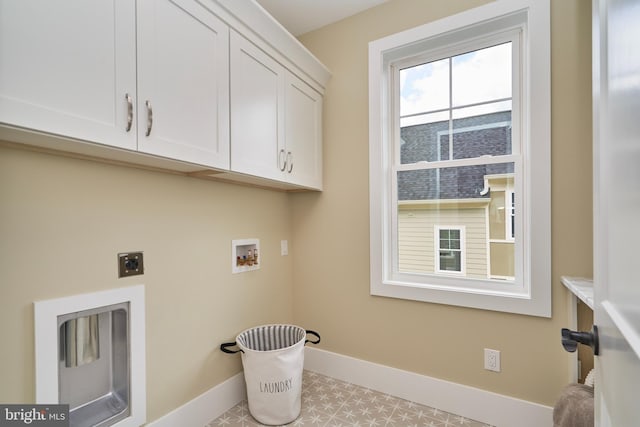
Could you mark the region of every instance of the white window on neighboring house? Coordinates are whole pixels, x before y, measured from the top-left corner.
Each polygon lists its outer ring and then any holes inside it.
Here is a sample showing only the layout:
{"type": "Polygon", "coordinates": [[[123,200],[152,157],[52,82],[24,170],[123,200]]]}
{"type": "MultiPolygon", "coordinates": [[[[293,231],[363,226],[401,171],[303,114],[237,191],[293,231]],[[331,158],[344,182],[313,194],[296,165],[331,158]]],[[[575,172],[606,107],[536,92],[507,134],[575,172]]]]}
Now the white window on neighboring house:
{"type": "Polygon", "coordinates": [[[436,272],[446,274],[457,273],[464,274],[465,270],[465,244],[464,227],[458,226],[435,226],[434,239],[436,243],[435,252],[437,257],[436,272]]]}
{"type": "Polygon", "coordinates": [[[550,317],[550,75],[549,0],[499,0],[483,6],[371,42],[369,46],[369,67],[371,294],[550,317]]]}

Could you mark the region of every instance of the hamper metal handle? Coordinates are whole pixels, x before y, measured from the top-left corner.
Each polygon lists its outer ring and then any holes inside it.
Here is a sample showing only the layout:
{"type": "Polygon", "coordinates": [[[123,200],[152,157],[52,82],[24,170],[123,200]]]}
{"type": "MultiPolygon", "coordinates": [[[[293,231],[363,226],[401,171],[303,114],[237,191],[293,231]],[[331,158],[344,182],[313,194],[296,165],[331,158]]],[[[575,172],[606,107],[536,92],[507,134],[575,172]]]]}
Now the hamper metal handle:
{"type": "Polygon", "coordinates": [[[320,343],[321,339],[320,335],[316,332],[311,330],[305,330],[306,334],[314,335],[318,339],[314,341],[312,340],[305,340],[305,344],[308,343],[316,344],[320,343]]]}
{"type": "Polygon", "coordinates": [[[232,342],[230,343],[224,343],[220,345],[220,350],[223,352],[230,354],[234,354],[240,352],[244,353],[245,352],[241,349],[235,350],[230,350],[227,348],[235,346],[238,344],[236,342],[232,342]]]}

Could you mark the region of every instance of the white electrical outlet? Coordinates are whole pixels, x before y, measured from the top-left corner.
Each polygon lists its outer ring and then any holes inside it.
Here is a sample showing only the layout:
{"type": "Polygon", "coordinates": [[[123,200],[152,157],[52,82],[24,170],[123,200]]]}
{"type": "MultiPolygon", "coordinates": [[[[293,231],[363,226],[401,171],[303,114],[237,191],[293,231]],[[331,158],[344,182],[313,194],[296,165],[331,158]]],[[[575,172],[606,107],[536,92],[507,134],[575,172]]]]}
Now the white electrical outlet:
{"type": "Polygon", "coordinates": [[[501,371],[500,362],[500,351],[484,348],[484,369],[492,371],[499,372],[501,371]]]}
{"type": "Polygon", "coordinates": [[[288,254],[288,241],[286,240],[281,240],[281,256],[287,256],[288,254]]]}

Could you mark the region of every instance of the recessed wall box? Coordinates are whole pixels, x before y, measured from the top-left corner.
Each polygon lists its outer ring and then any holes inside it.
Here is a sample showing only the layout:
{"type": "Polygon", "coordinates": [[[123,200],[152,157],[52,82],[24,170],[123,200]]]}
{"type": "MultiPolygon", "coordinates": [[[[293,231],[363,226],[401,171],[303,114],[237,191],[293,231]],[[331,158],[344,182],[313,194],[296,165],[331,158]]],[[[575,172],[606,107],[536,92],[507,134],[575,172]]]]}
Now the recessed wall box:
{"type": "Polygon", "coordinates": [[[244,239],[240,240],[232,240],[232,274],[256,270],[259,269],[263,262],[261,255],[259,239],[244,239]]]}
{"type": "Polygon", "coordinates": [[[130,403],[129,331],[129,303],[122,303],[103,307],[57,316],[58,324],[59,358],[58,369],[59,401],[70,405],[70,425],[75,427],[110,426],[130,416],[131,412],[130,403]]]}
{"type": "Polygon", "coordinates": [[[118,278],[144,274],[144,267],[143,252],[131,252],[127,253],[118,253],[118,278]]]}
{"type": "Polygon", "coordinates": [[[145,313],[144,285],[136,285],[34,302],[35,344],[35,404],[69,404],[68,426],[76,427],[140,426],[146,424],[145,313]]]}

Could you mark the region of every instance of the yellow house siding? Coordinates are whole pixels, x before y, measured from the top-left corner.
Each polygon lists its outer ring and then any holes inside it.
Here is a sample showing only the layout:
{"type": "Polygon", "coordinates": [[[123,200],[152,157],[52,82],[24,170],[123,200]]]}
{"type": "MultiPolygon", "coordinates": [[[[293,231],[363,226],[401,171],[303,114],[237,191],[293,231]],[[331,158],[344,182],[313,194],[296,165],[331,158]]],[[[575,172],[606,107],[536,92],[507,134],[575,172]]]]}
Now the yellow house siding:
{"type": "Polygon", "coordinates": [[[398,213],[398,239],[399,267],[400,271],[426,273],[435,273],[434,251],[436,247],[434,239],[435,226],[444,227],[448,226],[457,227],[461,226],[465,228],[464,239],[464,255],[466,259],[466,276],[474,278],[487,278],[486,211],[484,207],[479,207],[460,209],[424,208],[406,207],[400,206],[398,213]]]}
{"type": "Polygon", "coordinates": [[[514,243],[510,242],[490,242],[491,258],[491,274],[497,276],[512,277],[515,275],[514,266],[514,243]]]}

